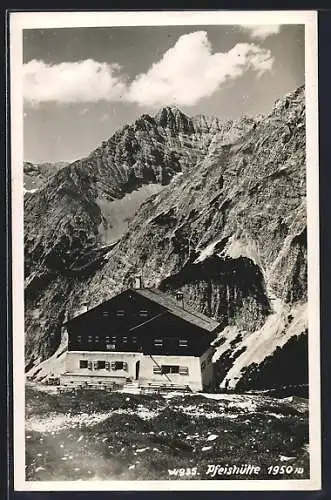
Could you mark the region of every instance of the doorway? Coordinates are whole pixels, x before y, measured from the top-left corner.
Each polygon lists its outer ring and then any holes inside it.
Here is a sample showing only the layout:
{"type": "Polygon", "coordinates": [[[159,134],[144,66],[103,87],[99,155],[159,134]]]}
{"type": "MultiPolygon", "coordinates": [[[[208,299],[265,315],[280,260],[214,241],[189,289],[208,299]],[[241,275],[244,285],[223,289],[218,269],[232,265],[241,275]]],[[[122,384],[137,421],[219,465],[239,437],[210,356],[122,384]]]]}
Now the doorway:
{"type": "Polygon", "coordinates": [[[137,361],[136,364],[136,373],[135,380],[138,380],[139,378],[140,362],[141,361],[137,361]]]}

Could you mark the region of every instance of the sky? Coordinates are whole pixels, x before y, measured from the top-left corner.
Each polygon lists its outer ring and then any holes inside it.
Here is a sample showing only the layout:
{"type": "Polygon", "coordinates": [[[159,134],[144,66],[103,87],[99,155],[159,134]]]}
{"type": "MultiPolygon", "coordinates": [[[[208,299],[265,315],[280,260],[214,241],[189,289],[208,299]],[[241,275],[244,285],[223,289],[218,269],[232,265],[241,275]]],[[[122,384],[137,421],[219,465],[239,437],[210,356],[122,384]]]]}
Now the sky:
{"type": "Polygon", "coordinates": [[[24,159],[33,163],[71,161],[85,157],[126,123],[131,123],[143,113],[156,114],[161,107],[175,105],[190,117],[201,113],[216,116],[223,120],[239,118],[243,113],[251,116],[270,112],[276,100],[304,83],[304,25],[238,26],[192,26],[178,26],[32,29],[23,31],[24,152],[24,159]]]}

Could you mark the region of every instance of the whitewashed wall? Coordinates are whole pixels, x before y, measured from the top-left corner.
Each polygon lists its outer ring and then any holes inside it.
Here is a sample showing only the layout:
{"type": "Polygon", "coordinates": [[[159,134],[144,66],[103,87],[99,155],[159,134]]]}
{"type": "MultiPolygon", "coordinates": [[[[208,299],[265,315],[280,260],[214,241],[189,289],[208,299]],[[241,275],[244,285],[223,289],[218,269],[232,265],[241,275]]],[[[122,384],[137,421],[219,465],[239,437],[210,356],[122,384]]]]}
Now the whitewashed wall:
{"type": "Polygon", "coordinates": [[[192,390],[198,391],[202,390],[201,372],[200,365],[200,360],[198,357],[190,356],[176,356],[154,355],[152,360],[150,356],[144,356],[141,362],[140,369],[139,381],[141,385],[148,385],[148,383],[159,385],[169,385],[173,384],[179,386],[184,386],[189,385],[192,390]],[[167,376],[153,373],[153,367],[155,365],[154,359],[159,366],[164,365],[177,365],[185,367],[188,367],[188,375],[183,375],[175,373],[167,374],[167,376]]]}

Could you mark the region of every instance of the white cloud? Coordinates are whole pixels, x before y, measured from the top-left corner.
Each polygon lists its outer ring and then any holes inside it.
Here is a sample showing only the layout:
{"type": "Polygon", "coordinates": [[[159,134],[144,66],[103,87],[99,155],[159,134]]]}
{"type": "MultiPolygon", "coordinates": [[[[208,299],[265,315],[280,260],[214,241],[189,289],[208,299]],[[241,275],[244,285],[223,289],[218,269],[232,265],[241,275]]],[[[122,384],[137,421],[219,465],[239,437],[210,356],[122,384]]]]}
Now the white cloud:
{"type": "Polygon", "coordinates": [[[251,38],[254,39],[263,40],[272,35],[278,34],[280,32],[281,26],[276,24],[274,25],[241,25],[241,28],[250,34],[251,38]]]}
{"type": "Polygon", "coordinates": [[[96,62],[91,59],[77,62],[66,62],[55,65],[48,65],[41,61],[33,60],[24,65],[24,98],[31,104],[50,101],[62,103],[109,101],[125,101],[134,102],[142,106],[160,106],[173,104],[190,106],[196,104],[200,99],[212,95],[223,83],[240,77],[248,71],[253,71],[259,76],[270,70],[273,64],[273,58],[270,51],[252,43],[243,43],[237,44],[227,52],[213,53],[205,31],[197,31],[180,37],[174,46],[164,53],[163,57],[149,68],[148,72],[138,75],[129,85],[125,75],[121,74],[119,65],[96,62]]]}
{"type": "Polygon", "coordinates": [[[212,49],[207,37],[207,32],[200,31],[181,36],[173,47],[166,52],[160,61],[155,64],[144,74],[138,75],[131,85],[128,96],[129,99],[143,105],[157,106],[167,104],[194,105],[202,98],[213,94],[223,82],[240,77],[249,70],[255,71],[260,75],[264,72],[271,69],[273,62],[270,51],[261,48],[254,44],[241,43],[236,45],[226,53],[212,53],[212,49]]]}
{"type": "Polygon", "coordinates": [[[27,101],[33,104],[50,101],[62,103],[96,102],[102,100],[120,100],[126,88],[123,77],[119,76],[120,67],[116,64],[110,64],[97,62],[90,59],[76,62],[65,62],[58,64],[51,65],[47,64],[42,61],[33,60],[23,65],[23,82],[24,96],[27,101]]]}

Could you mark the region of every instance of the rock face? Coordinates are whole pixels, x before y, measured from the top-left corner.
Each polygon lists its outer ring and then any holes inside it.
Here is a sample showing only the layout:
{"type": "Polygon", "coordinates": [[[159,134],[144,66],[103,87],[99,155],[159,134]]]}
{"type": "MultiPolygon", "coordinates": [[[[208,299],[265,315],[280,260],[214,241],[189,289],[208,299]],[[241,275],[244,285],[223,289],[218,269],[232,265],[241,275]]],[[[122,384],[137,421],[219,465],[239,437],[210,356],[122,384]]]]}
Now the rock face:
{"type": "Polygon", "coordinates": [[[202,116],[191,119],[176,109],[164,108],[153,118],[145,114],[132,125],[124,127],[87,158],[61,169],[40,192],[29,195],[25,201],[26,233],[26,353],[28,367],[55,352],[60,340],[60,326],[66,315],[78,310],[85,300],[91,307],[130,286],[133,274],[142,273],[144,286],[157,286],[170,294],[179,289],[184,292],[186,306],[216,318],[223,326],[215,356],[221,388],[250,387],[249,380],[263,380],[263,376],[251,375],[266,366],[274,374],[266,360],[277,348],[285,351],[292,338],[306,332],[307,247],[306,243],[305,122],[304,88],[299,88],[276,103],[270,115],[254,120],[243,116],[239,121],[222,123],[202,116]],[[112,220],[112,207],[122,201],[124,207],[128,196],[151,185],[155,191],[139,197],[140,208],[124,233],[108,230],[112,220]],[[121,236],[116,244],[112,235],[121,236]]]}
{"type": "Polygon", "coordinates": [[[27,275],[31,277],[36,268],[44,267],[44,260],[61,260],[60,266],[68,268],[67,259],[69,253],[71,261],[76,260],[78,250],[82,250],[85,258],[88,251],[101,243],[108,244],[123,233],[116,228],[122,221],[116,221],[119,204],[124,217],[128,218],[133,215],[141,202],[168,184],[173,177],[198,161],[207,151],[214,134],[219,128],[218,123],[204,124],[204,128],[199,127],[201,120],[194,121],[176,109],[165,108],[153,118],[145,114],[133,124],[126,126],[117,132],[86,158],[75,162],[63,168],[49,180],[40,192],[29,194],[25,200],[26,253],[27,275]]]}
{"type": "Polygon", "coordinates": [[[62,168],[68,164],[67,162],[47,163],[34,164],[30,162],[24,162],[23,168],[24,176],[24,186],[25,192],[34,192],[44,186],[50,178],[58,172],[62,168]]]}

